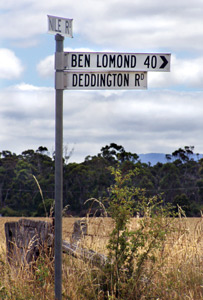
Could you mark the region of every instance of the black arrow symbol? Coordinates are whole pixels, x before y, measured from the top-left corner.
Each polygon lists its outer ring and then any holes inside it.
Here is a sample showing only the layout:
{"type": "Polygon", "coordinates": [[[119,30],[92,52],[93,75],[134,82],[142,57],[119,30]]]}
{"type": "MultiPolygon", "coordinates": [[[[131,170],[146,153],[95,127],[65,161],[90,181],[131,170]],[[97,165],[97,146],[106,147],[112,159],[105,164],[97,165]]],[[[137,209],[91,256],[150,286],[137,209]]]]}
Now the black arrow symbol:
{"type": "Polygon", "coordinates": [[[168,63],[168,60],[164,57],[166,56],[160,56],[163,61],[162,66],[161,64],[160,69],[164,69],[165,67],[168,63]]]}

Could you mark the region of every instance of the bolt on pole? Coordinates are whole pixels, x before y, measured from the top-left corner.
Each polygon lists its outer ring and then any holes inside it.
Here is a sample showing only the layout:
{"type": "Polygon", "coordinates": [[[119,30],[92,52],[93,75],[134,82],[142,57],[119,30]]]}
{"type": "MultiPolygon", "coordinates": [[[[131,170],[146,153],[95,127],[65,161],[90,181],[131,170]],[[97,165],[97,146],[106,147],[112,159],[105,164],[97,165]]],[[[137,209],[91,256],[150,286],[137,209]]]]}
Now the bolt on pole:
{"type": "MultiPolygon", "coordinates": [[[[55,300],[62,300],[62,217],[63,195],[63,89],[59,89],[56,85],[55,90],[55,104],[56,108],[55,115],[55,300]]],[[[55,36],[56,44],[56,53],[60,53],[63,52],[63,45],[64,37],[58,34],[55,36]]],[[[64,71],[57,67],[57,62],[56,65],[56,75],[64,71]]]]}

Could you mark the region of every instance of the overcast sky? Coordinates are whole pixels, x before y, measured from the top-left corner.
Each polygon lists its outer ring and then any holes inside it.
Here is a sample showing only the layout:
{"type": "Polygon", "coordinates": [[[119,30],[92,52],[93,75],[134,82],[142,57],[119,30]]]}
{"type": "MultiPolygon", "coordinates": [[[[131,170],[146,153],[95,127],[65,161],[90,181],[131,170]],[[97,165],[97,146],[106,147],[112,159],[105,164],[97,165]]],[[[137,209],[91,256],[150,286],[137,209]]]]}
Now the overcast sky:
{"type": "Polygon", "coordinates": [[[0,0],[0,151],[9,150],[18,154],[27,149],[36,149],[40,146],[46,146],[52,154],[55,147],[55,110],[54,65],[55,39],[54,35],[48,34],[48,26],[47,15],[51,15],[73,19],[73,38],[65,38],[64,45],[66,51],[98,51],[154,53],[171,53],[171,72],[148,72],[148,90],[74,91],[64,90],[64,146],[68,147],[69,151],[74,148],[71,161],[80,162],[84,160],[87,155],[97,155],[102,147],[113,142],[123,146],[128,151],[139,154],[152,152],[159,153],[171,153],[178,148],[186,146],[195,146],[195,152],[203,153],[203,0],[172,0],[168,1],[158,0],[76,0],[72,1],[68,0],[0,0]]]}

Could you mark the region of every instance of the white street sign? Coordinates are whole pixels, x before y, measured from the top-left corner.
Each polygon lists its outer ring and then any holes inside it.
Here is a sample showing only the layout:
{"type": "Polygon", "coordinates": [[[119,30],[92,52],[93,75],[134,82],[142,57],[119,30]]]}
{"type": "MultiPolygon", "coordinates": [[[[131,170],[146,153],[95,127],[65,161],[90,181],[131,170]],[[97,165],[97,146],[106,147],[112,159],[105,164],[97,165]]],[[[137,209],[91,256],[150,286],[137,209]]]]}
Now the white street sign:
{"type": "Polygon", "coordinates": [[[75,70],[79,70],[91,71],[91,70],[99,72],[100,71],[106,71],[110,70],[119,71],[155,71],[170,72],[170,60],[171,56],[170,54],[152,53],[118,53],[88,52],[64,52],[63,63],[64,69],[75,70]]]}
{"type": "Polygon", "coordinates": [[[48,33],[53,34],[59,34],[63,36],[70,37],[72,37],[72,21],[74,20],[70,19],[62,18],[48,15],[48,33]]]}
{"type": "Polygon", "coordinates": [[[119,90],[128,89],[147,89],[147,72],[118,72],[114,71],[104,72],[74,72],[61,72],[57,78],[56,76],[56,88],[59,89],[83,90],[97,90],[106,89],[104,90],[115,89],[119,90]]]}

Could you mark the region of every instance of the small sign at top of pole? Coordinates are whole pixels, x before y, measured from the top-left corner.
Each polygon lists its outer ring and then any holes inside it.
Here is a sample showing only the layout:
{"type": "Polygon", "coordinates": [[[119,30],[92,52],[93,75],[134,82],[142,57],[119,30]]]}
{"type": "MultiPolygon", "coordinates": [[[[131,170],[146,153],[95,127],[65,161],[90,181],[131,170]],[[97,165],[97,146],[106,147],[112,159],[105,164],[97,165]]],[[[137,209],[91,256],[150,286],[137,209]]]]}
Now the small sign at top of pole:
{"type": "Polygon", "coordinates": [[[72,32],[72,23],[73,19],[70,19],[53,16],[48,15],[48,33],[53,34],[59,34],[66,37],[73,37],[72,32]]]}

